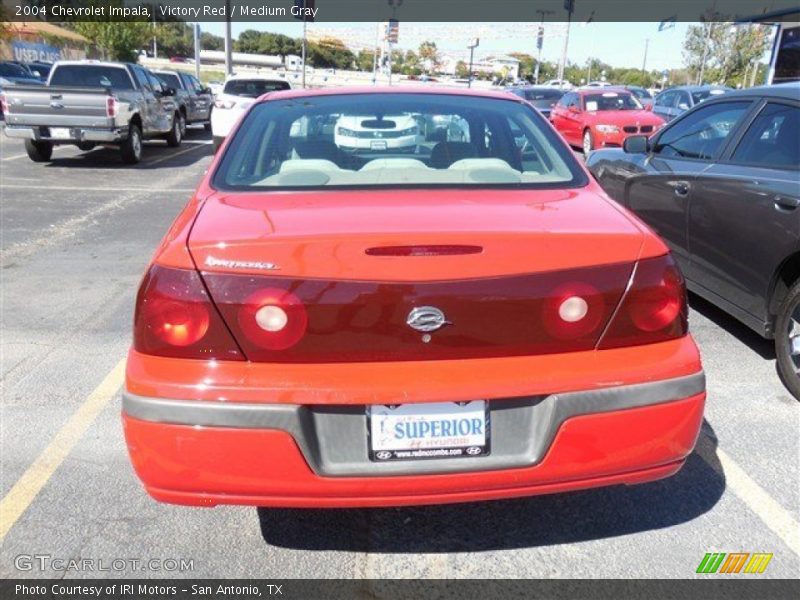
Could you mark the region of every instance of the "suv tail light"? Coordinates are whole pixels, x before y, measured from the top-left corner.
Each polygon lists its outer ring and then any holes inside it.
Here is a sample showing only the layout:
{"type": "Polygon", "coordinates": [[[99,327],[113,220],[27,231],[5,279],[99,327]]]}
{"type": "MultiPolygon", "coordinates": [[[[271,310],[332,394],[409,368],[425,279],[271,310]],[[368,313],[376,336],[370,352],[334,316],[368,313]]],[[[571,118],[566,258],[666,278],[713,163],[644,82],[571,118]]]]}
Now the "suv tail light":
{"type": "Polygon", "coordinates": [[[4,93],[0,93],[0,111],[5,114],[9,114],[9,106],[6,94],[4,93]]]}
{"type": "Polygon", "coordinates": [[[217,100],[214,104],[215,107],[221,109],[230,109],[236,106],[236,102],[231,100],[217,100]]]}
{"type": "Polygon", "coordinates": [[[117,116],[118,112],[118,103],[117,99],[113,96],[108,96],[106,100],[106,111],[107,117],[112,118],[117,116]]]}
{"type": "Polygon", "coordinates": [[[134,349],[145,354],[184,358],[198,358],[228,360],[244,360],[238,347],[210,299],[199,274],[193,270],[169,268],[153,265],[145,276],[138,293],[134,320],[134,349]]]}
{"type": "Polygon", "coordinates": [[[631,283],[618,310],[612,320],[598,346],[603,349],[658,342],[685,336],[688,330],[688,313],[685,282],[679,270],[669,254],[658,258],[641,260],[636,266],[631,283]]]}

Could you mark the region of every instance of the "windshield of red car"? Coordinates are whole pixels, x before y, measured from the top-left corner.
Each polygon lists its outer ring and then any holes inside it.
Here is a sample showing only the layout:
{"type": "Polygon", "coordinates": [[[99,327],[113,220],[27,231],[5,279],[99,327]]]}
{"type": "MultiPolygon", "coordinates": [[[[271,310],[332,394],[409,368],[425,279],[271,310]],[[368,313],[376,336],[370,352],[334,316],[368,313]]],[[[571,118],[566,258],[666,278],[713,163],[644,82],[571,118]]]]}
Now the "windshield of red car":
{"type": "Polygon", "coordinates": [[[583,97],[584,101],[585,110],[590,112],[601,111],[634,110],[641,110],[642,106],[636,98],[630,93],[614,92],[603,92],[595,94],[588,94],[583,97]]]}
{"type": "Polygon", "coordinates": [[[392,94],[381,93],[309,96],[273,100],[255,105],[235,132],[212,182],[220,189],[287,188],[344,186],[348,187],[401,186],[476,186],[561,187],[586,184],[586,177],[570,151],[536,110],[515,100],[450,94],[392,94]]]}

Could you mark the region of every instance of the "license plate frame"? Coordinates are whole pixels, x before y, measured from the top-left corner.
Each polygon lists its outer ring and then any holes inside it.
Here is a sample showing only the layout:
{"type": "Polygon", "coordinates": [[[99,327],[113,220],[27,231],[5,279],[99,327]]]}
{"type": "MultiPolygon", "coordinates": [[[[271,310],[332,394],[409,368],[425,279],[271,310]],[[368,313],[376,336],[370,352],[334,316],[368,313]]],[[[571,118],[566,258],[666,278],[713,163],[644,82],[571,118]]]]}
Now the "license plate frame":
{"type": "Polygon", "coordinates": [[[370,150],[375,151],[384,151],[388,150],[388,144],[386,140],[372,140],[370,143],[370,150]]]}
{"type": "Polygon", "coordinates": [[[475,400],[466,402],[443,402],[391,405],[366,406],[367,452],[370,461],[381,463],[407,461],[436,460],[458,458],[468,458],[477,459],[491,455],[491,424],[489,402],[485,400],[475,400]],[[404,446],[395,441],[386,444],[386,436],[375,430],[383,419],[384,425],[399,421],[431,424],[435,417],[451,418],[455,415],[461,418],[476,419],[479,414],[483,425],[483,443],[475,443],[475,438],[470,435],[465,436],[464,443],[458,443],[454,436],[450,438],[454,443],[440,444],[429,438],[404,446]],[[398,413],[388,412],[396,410],[402,411],[398,413]]]}

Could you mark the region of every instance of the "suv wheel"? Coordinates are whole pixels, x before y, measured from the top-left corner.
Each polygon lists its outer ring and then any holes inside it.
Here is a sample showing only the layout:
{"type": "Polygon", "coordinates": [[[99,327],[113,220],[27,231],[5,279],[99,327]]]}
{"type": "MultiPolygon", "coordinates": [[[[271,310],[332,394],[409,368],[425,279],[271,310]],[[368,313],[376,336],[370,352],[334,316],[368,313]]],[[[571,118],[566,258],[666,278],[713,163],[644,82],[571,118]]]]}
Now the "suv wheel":
{"type": "Polygon", "coordinates": [[[181,145],[183,135],[181,130],[185,130],[185,120],[181,113],[177,112],[173,120],[172,128],[166,139],[169,146],[172,147],[177,147],[181,145]]]}
{"type": "Polygon", "coordinates": [[[775,344],[778,368],[783,383],[796,399],[800,400],[800,280],[792,286],[780,307],[776,323],[775,344]]]}
{"type": "Polygon", "coordinates": [[[27,139],[25,141],[25,147],[27,154],[32,161],[37,162],[46,162],[50,160],[53,152],[53,145],[51,142],[43,141],[35,141],[27,139]]]}
{"type": "Polygon", "coordinates": [[[131,124],[128,137],[121,145],[121,153],[123,162],[130,164],[135,164],[140,162],[142,154],[142,136],[140,127],[136,124],[131,124]]]}

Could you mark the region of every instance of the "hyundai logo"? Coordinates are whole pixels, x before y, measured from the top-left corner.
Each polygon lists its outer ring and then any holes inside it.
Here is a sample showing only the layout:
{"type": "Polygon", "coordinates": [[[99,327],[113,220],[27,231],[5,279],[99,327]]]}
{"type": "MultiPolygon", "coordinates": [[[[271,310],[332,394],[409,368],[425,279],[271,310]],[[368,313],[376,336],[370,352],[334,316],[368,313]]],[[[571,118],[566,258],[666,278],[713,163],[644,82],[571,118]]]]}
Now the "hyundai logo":
{"type": "Polygon", "coordinates": [[[421,332],[430,332],[438,330],[445,325],[450,323],[446,318],[443,312],[438,308],[430,306],[414,307],[408,315],[406,322],[411,328],[421,332]]]}

